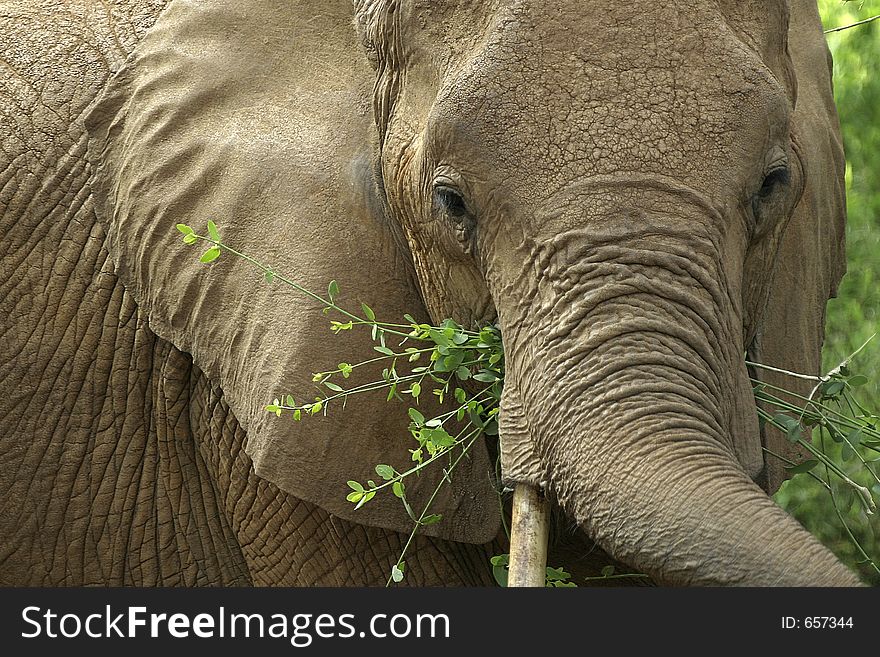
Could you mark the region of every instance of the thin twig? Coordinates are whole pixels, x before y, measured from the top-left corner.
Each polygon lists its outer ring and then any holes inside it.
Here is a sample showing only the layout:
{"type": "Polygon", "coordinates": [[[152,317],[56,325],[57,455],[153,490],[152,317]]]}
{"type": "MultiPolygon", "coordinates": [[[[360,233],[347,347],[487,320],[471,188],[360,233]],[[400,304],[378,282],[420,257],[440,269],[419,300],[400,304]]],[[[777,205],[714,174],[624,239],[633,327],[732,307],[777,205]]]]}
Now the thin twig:
{"type": "Polygon", "coordinates": [[[787,375],[794,378],[804,379],[814,381],[825,381],[823,377],[812,375],[808,375],[790,371],[787,370],[749,361],[745,361],[746,365],[747,365],[774,372],[787,375]]]}
{"type": "Polygon", "coordinates": [[[872,17],[859,21],[855,23],[826,30],[823,32],[826,34],[843,31],[852,28],[880,19],[880,14],[872,17]]]}

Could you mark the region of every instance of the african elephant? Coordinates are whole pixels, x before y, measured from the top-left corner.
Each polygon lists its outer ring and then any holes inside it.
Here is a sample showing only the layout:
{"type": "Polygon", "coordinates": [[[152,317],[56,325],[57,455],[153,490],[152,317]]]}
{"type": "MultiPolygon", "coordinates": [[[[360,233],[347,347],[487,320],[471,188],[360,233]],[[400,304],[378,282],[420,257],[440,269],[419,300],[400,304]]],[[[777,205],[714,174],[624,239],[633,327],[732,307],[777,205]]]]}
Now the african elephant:
{"type": "MultiPolygon", "coordinates": [[[[220,223],[225,239],[318,291],[337,278],[343,305],[367,301],[384,317],[453,318],[468,325],[497,321],[505,340],[507,368],[499,422],[503,480],[542,486],[578,531],[567,553],[600,555],[587,571],[615,559],[663,584],[855,585],[856,577],[768,497],[785,475],[761,448],[791,455],[790,448],[759,428],[744,355],[770,365],[816,373],[823,336],[824,308],[843,273],[843,155],[831,93],[829,62],[815,3],[802,0],[639,3],[511,0],[102,0],[6,0],[0,3],[3,69],[2,262],[0,584],[383,584],[410,530],[410,520],[390,494],[356,510],[344,499],[346,478],[366,478],[376,463],[409,460],[405,414],[389,412],[381,399],[353,398],[346,411],[296,424],[263,409],[276,390],[308,397],[312,370],[370,350],[368,335],[343,343],[329,336],[320,308],[229,257],[205,268],[173,233],[174,224],[220,223]]],[[[489,447],[480,444],[435,507],[447,519],[424,529],[408,559],[407,584],[491,584],[488,557],[503,549],[489,447]]],[[[409,493],[422,500],[438,479],[426,473],[409,493]]]]}

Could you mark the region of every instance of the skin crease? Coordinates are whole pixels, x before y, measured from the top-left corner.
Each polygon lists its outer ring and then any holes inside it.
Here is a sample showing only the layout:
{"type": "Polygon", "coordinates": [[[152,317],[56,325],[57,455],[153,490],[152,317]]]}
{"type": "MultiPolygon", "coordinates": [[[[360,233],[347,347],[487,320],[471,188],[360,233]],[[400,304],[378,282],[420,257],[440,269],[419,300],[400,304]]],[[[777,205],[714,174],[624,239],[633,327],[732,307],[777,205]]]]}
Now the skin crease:
{"type": "MultiPolygon", "coordinates": [[[[340,508],[327,463],[308,459],[339,448],[325,434],[348,436],[338,425],[311,425],[302,452],[285,453],[271,427],[253,420],[267,382],[242,379],[242,370],[306,380],[314,358],[327,343],[325,328],[298,331],[282,366],[266,347],[288,339],[287,326],[263,300],[253,281],[221,259],[215,279],[197,278],[192,250],[166,240],[175,222],[220,217],[224,235],[243,239],[251,228],[294,226],[293,239],[265,250],[317,289],[349,267],[357,273],[340,285],[354,302],[382,283],[389,317],[412,311],[421,297],[431,315],[473,323],[499,318],[509,353],[504,408],[509,476],[545,485],[584,532],[564,532],[549,560],[582,578],[612,562],[666,584],[855,584],[854,578],[750,481],[766,477],[741,352],[757,335],[768,291],[769,269],[787,218],[804,185],[797,140],[790,133],[795,86],[782,45],[785,3],[642,3],[489,1],[369,1],[287,2],[282,9],[272,0],[173,0],[173,53],[154,52],[159,85],[149,75],[128,111],[144,130],[94,153],[103,122],[122,133],[126,117],[90,105],[139,66],[122,66],[143,44],[166,3],[156,1],[0,1],[4,60],[17,82],[1,91],[0,205],[4,243],[0,275],[0,379],[0,583],[7,585],[383,585],[407,538],[408,524],[379,505],[352,519],[350,504],[340,508]],[[119,208],[132,198],[131,218],[149,261],[128,246],[98,182],[117,148],[137,148],[113,182],[119,208]],[[224,301],[222,323],[202,315],[182,281],[224,301]],[[781,156],[791,178],[761,199],[758,221],[751,201],[781,156]],[[404,234],[402,249],[387,234],[389,221],[404,234]],[[215,353],[197,331],[218,331],[215,353]],[[339,244],[338,234],[362,234],[354,245],[339,244]],[[312,43],[306,54],[289,49],[289,43],[312,43]],[[193,22],[209,26],[207,46],[193,22]],[[138,266],[155,290],[136,279],[138,266]]],[[[475,520],[437,523],[428,531],[459,533],[478,545],[422,535],[408,557],[406,585],[492,585],[488,557],[506,550],[502,541],[472,540],[497,526],[474,510],[497,505],[483,470],[462,474],[469,489],[439,511],[470,509],[475,520]]],[[[387,409],[353,405],[339,421],[369,426],[384,450],[387,409]]],[[[386,456],[345,444],[344,474],[371,469],[386,456]]],[[[814,30],[814,3],[794,2],[804,20],[814,30]]],[[[827,116],[822,95],[804,104],[827,116]]],[[[812,169],[830,157],[818,149],[812,169]]],[[[822,308],[831,290],[815,293],[822,308]]]]}
{"type": "Polygon", "coordinates": [[[775,253],[780,235],[803,189],[803,168],[788,136],[794,88],[784,43],[772,36],[787,23],[787,5],[774,2],[762,16],[733,6],[720,17],[716,3],[601,3],[588,13],[576,2],[498,2],[490,13],[470,3],[399,2],[392,11],[369,24],[371,42],[378,53],[377,120],[383,143],[381,163],[389,205],[406,230],[431,315],[475,319],[488,294],[494,302],[508,352],[506,386],[514,389],[517,401],[541,399],[519,428],[533,440],[534,462],[517,479],[546,486],[568,513],[609,553],[663,583],[764,585],[855,584],[858,580],[751,482],[764,468],[754,411],[748,411],[750,388],[742,354],[768,290],[766,280],[743,286],[744,266],[755,242],[764,253],[775,253]],[[451,25],[470,25],[472,37],[450,56],[442,34],[451,25]]]}

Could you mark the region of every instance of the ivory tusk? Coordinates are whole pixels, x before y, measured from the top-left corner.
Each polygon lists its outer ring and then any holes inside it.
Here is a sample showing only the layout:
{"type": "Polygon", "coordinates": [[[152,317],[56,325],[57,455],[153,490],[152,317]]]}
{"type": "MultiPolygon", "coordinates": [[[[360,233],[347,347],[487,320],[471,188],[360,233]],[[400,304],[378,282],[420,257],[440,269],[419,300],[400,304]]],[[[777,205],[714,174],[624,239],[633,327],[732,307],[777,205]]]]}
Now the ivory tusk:
{"type": "Polygon", "coordinates": [[[517,484],[514,490],[512,516],[508,581],[508,587],[545,587],[548,540],[549,534],[549,502],[540,490],[526,484],[517,484]]]}

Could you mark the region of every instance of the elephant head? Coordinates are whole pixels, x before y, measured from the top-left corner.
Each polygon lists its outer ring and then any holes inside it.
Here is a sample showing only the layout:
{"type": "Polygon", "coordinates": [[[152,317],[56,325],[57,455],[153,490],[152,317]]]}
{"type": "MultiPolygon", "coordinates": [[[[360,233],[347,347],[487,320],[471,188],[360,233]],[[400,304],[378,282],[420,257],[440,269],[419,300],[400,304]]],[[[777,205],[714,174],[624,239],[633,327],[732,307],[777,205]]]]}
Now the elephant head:
{"type": "MultiPolygon", "coordinates": [[[[175,0],[87,118],[94,178],[119,275],[149,313],[152,330],[193,354],[196,363],[217,381],[247,433],[256,471],[285,490],[347,517],[396,529],[408,527],[398,508],[379,502],[354,513],[342,500],[345,479],[405,453],[403,424],[366,401],[317,425],[281,424],[261,411],[269,391],[300,387],[317,360],[339,350],[301,300],[254,286],[258,276],[242,264],[227,262],[207,281],[169,236],[174,223],[220,222],[228,241],[272,261],[312,288],[338,278],[349,299],[369,300],[385,317],[421,308],[436,320],[450,316],[465,324],[497,320],[504,336],[508,363],[500,418],[504,480],[542,486],[605,551],[665,584],[853,584],[858,580],[768,497],[781,472],[765,462],[744,353],[776,365],[815,372],[822,340],[824,305],[842,275],[843,163],[816,5],[806,1],[642,3],[506,0],[361,0],[312,4],[175,0]]],[[[499,529],[485,450],[480,448],[439,506],[455,519],[428,529],[455,540],[486,542],[499,529]]]]}

